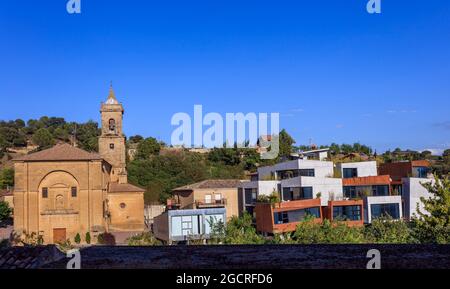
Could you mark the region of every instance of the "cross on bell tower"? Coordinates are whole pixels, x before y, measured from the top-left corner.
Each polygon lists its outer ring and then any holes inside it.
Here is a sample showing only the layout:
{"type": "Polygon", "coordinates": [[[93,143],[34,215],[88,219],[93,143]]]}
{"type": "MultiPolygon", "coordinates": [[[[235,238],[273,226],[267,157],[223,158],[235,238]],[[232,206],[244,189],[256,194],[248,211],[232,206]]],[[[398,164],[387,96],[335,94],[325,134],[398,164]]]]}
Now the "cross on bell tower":
{"type": "Polygon", "coordinates": [[[126,183],[127,181],[125,149],[125,138],[123,134],[123,118],[124,110],[122,104],[117,101],[113,88],[111,83],[107,100],[101,104],[100,114],[101,112],[101,135],[99,138],[99,153],[104,159],[112,165],[111,180],[113,182],[126,183]]]}

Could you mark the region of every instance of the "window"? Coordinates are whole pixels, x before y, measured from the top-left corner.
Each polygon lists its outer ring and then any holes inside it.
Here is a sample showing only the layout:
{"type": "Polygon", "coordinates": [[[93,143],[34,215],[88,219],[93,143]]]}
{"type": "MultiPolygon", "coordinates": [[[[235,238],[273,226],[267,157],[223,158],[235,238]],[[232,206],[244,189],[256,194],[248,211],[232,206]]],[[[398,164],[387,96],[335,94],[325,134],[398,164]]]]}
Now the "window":
{"type": "Polygon", "coordinates": [[[210,204],[212,199],[212,198],[211,194],[207,194],[206,196],[205,194],[205,202],[206,204],[210,204]]]}
{"type": "Polygon", "coordinates": [[[288,187],[284,187],[286,188],[283,188],[283,201],[291,201],[295,200],[312,199],[313,197],[313,188],[311,187],[296,187],[292,188],[288,187]]]}
{"type": "Polygon", "coordinates": [[[314,177],[315,175],[315,170],[313,169],[300,169],[298,174],[300,175],[298,176],[307,176],[314,177]]]}
{"type": "Polygon", "coordinates": [[[344,189],[344,196],[345,198],[354,199],[358,197],[357,195],[356,188],[355,186],[345,186],[344,189]]]}
{"type": "Polygon", "coordinates": [[[375,196],[389,196],[389,186],[387,185],[375,185],[377,186],[372,186],[372,195],[375,196]]]}
{"type": "Polygon", "coordinates": [[[114,149],[114,144],[112,142],[110,145],[110,149],[114,149]]]}
{"type": "Polygon", "coordinates": [[[427,176],[429,173],[429,168],[427,167],[413,167],[413,177],[422,178],[427,178],[427,176]]]}
{"type": "Polygon", "coordinates": [[[216,205],[217,204],[221,204],[222,198],[221,194],[219,193],[220,194],[215,194],[214,196],[216,205]]]}
{"type": "Polygon", "coordinates": [[[371,207],[371,215],[372,219],[378,218],[384,215],[388,215],[395,219],[399,219],[400,218],[399,205],[398,203],[388,203],[386,204],[372,204],[371,207]]]}
{"type": "Polygon", "coordinates": [[[122,202],[121,204],[120,202],[120,207],[121,209],[125,209],[126,208],[126,204],[122,202]]]}
{"type": "Polygon", "coordinates": [[[48,189],[49,188],[46,187],[42,188],[42,198],[48,198],[48,189]]]}
{"type": "Polygon", "coordinates": [[[71,187],[71,196],[73,197],[77,197],[77,187],[71,187]]]}
{"type": "Polygon", "coordinates": [[[300,209],[291,211],[283,212],[278,212],[274,213],[274,224],[282,224],[302,221],[305,217],[310,216],[317,218],[320,218],[321,216],[319,207],[314,207],[312,208],[300,209]]]}
{"type": "Polygon", "coordinates": [[[109,130],[111,131],[115,131],[116,127],[115,124],[115,120],[113,119],[109,119],[108,123],[109,125],[109,130]]]}
{"type": "Polygon", "coordinates": [[[357,172],[357,168],[343,168],[343,178],[353,178],[358,176],[357,172]]]}
{"type": "Polygon", "coordinates": [[[357,220],[361,220],[361,206],[356,205],[354,206],[337,206],[333,207],[333,219],[345,220],[349,220],[353,221],[357,220]]]}
{"type": "Polygon", "coordinates": [[[244,195],[245,200],[245,204],[248,205],[256,203],[257,197],[257,189],[253,188],[246,188],[244,191],[245,197],[244,195]]]}

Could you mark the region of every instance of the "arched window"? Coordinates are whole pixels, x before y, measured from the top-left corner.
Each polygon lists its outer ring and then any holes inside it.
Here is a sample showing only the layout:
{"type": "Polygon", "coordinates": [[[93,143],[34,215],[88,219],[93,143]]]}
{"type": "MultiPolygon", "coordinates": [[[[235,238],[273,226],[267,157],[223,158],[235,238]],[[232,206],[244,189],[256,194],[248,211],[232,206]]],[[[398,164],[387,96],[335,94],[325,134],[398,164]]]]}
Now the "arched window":
{"type": "Polygon", "coordinates": [[[111,131],[115,131],[116,128],[115,121],[114,119],[109,119],[109,130],[111,131]]]}

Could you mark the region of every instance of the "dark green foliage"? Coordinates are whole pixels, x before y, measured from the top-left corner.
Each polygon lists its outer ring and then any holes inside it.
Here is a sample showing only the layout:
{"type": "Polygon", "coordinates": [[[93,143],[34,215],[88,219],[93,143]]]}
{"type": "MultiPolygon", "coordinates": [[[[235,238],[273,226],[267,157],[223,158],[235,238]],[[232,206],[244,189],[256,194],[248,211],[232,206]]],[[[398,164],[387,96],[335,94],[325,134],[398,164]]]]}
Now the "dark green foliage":
{"type": "Polygon", "coordinates": [[[110,233],[104,232],[106,233],[103,233],[99,234],[97,240],[98,244],[105,245],[113,246],[116,245],[115,236],[110,233]]]}
{"type": "Polygon", "coordinates": [[[7,189],[8,186],[11,187],[15,186],[14,185],[14,170],[10,168],[6,168],[0,171],[0,189],[7,189]]]}
{"type": "Polygon", "coordinates": [[[77,233],[74,239],[74,240],[76,244],[80,244],[81,242],[81,237],[79,233],[77,233]]]}
{"type": "Polygon", "coordinates": [[[279,152],[278,159],[283,158],[289,158],[291,154],[293,151],[293,145],[296,141],[289,135],[285,129],[282,129],[279,134],[279,152]]]}
{"type": "Polygon", "coordinates": [[[367,225],[364,229],[364,233],[365,237],[367,243],[412,243],[414,242],[411,229],[405,221],[401,220],[395,220],[391,217],[387,215],[373,220],[371,224],[367,225]]]}
{"type": "Polygon", "coordinates": [[[431,243],[446,244],[450,243],[450,179],[447,178],[440,180],[436,177],[434,183],[435,184],[427,183],[423,185],[432,195],[430,198],[426,199],[422,197],[421,200],[424,205],[424,209],[429,213],[426,213],[417,208],[417,216],[413,220],[414,234],[419,241],[423,243],[431,243]]]}
{"type": "Polygon", "coordinates": [[[147,160],[151,158],[153,156],[158,155],[161,149],[161,145],[160,144],[155,138],[151,137],[150,138],[146,138],[145,140],[140,141],[137,147],[137,151],[135,157],[135,159],[143,160],[147,160]]]}
{"type": "Polygon", "coordinates": [[[11,216],[12,210],[9,206],[7,202],[1,201],[0,202],[0,222],[10,217],[11,216]]]}
{"type": "Polygon", "coordinates": [[[307,218],[298,225],[293,235],[294,242],[301,244],[307,244],[326,243],[330,244],[347,243],[364,243],[364,236],[360,227],[350,227],[341,222],[330,222],[329,220],[325,220],[321,223],[315,222],[313,218],[307,218]]]}
{"type": "Polygon", "coordinates": [[[90,232],[87,232],[85,235],[85,240],[87,244],[90,244],[91,242],[91,237],[90,232]]]}
{"type": "Polygon", "coordinates": [[[53,145],[54,143],[54,139],[52,135],[49,131],[49,130],[45,128],[40,128],[42,129],[37,130],[35,134],[34,134],[32,138],[34,144],[35,143],[40,149],[44,149],[49,147],[53,145]]]}
{"type": "Polygon", "coordinates": [[[221,222],[217,222],[212,225],[212,237],[209,243],[239,244],[262,244],[266,241],[262,236],[256,233],[256,230],[252,224],[253,223],[253,219],[251,215],[246,212],[242,217],[238,217],[234,216],[227,222],[226,226],[221,222]]]}

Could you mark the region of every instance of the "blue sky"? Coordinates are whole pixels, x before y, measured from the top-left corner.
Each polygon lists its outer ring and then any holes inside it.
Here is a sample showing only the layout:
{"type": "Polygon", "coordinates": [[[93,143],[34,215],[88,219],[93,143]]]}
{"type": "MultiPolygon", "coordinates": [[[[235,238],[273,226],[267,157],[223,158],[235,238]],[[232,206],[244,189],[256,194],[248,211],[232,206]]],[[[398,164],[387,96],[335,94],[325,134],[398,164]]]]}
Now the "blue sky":
{"type": "Polygon", "coordinates": [[[112,79],[117,96],[125,105],[125,133],[157,137],[168,142],[174,128],[169,122],[175,112],[193,113],[193,104],[202,104],[205,112],[281,112],[280,126],[287,129],[299,144],[308,144],[310,140],[318,144],[362,142],[378,150],[401,148],[442,150],[450,146],[450,0],[382,0],[382,15],[370,15],[365,10],[367,0],[336,1],[326,0],[295,1],[271,0],[141,1],[81,0],[82,12],[79,16],[66,13],[66,0],[38,1],[5,0],[0,2],[0,98],[3,108],[0,112],[0,120],[37,118],[43,115],[64,117],[72,121],[99,120],[99,105],[107,96],[109,83],[112,79]]]}

